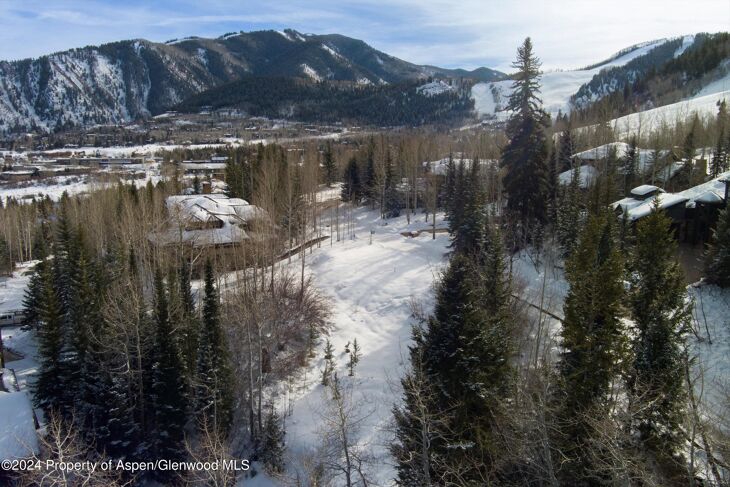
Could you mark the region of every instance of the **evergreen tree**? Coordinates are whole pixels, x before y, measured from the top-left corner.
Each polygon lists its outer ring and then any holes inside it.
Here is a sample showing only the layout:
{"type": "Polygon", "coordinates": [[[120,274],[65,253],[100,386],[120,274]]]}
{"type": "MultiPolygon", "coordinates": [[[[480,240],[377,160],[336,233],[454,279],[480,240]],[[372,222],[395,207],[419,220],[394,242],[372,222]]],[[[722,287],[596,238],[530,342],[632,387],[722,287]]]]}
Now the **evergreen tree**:
{"type": "Polygon", "coordinates": [[[507,109],[512,112],[506,128],[508,143],[502,150],[501,165],[506,168],[504,187],[507,194],[507,208],[517,221],[522,233],[526,236],[537,226],[542,226],[547,220],[548,189],[547,142],[545,131],[550,117],[542,109],[542,103],[539,97],[539,73],[540,63],[533,53],[531,41],[528,37],[518,49],[517,61],[513,65],[517,70],[507,109]]]}
{"type": "Polygon", "coordinates": [[[72,298],[70,311],[72,327],[70,341],[69,366],[76,408],[76,421],[86,436],[96,444],[97,448],[104,449],[109,439],[108,422],[109,393],[110,381],[103,362],[101,345],[102,341],[103,319],[101,313],[101,293],[94,279],[95,270],[87,261],[81,236],[78,243],[82,247],[72,291],[72,298]]]}
{"type": "Polygon", "coordinates": [[[549,159],[548,178],[548,193],[549,197],[548,206],[548,221],[553,224],[557,224],[558,219],[560,187],[558,166],[560,157],[559,153],[557,149],[557,145],[553,144],[551,155],[549,159]]]}
{"type": "Polygon", "coordinates": [[[261,462],[266,466],[267,470],[275,474],[279,474],[284,471],[285,433],[281,419],[272,404],[266,417],[262,434],[261,453],[261,462]]]}
{"type": "Polygon", "coordinates": [[[324,368],[322,372],[322,385],[328,386],[330,382],[335,368],[334,357],[334,349],[329,339],[326,339],[324,351],[324,368]]]}
{"type": "Polygon", "coordinates": [[[366,160],[364,176],[362,184],[364,196],[374,205],[377,198],[377,187],[378,183],[375,165],[374,148],[374,141],[371,139],[368,145],[366,156],[366,160]]]}
{"type": "Polygon", "coordinates": [[[712,178],[718,177],[721,173],[725,171],[727,167],[728,151],[728,147],[726,139],[726,125],[728,117],[725,100],[723,100],[718,104],[717,127],[717,132],[718,130],[716,145],[712,156],[710,168],[710,174],[712,178]]]}
{"type": "Polygon", "coordinates": [[[46,412],[55,411],[63,414],[68,412],[67,406],[64,402],[65,394],[65,389],[68,384],[67,377],[67,370],[63,361],[64,337],[63,315],[60,299],[56,289],[52,270],[50,265],[45,265],[40,268],[42,285],[38,288],[42,295],[39,305],[37,336],[39,367],[33,389],[35,405],[46,412]]]}
{"type": "MultiPolygon", "coordinates": [[[[135,407],[132,394],[130,392],[134,386],[131,383],[128,375],[115,375],[110,377],[108,385],[107,420],[106,428],[109,438],[105,446],[106,454],[115,459],[124,459],[135,457],[135,453],[145,450],[140,439],[140,426],[135,419],[135,407]]],[[[144,455],[140,455],[135,458],[144,458],[144,455]]]]}
{"type": "Polygon", "coordinates": [[[35,265],[23,298],[23,325],[34,328],[38,328],[42,322],[41,319],[41,308],[46,292],[44,287],[46,270],[45,267],[50,265],[43,256],[39,262],[35,265]]]}
{"type": "Polygon", "coordinates": [[[561,333],[563,349],[560,365],[562,398],[558,416],[562,427],[560,440],[561,450],[568,460],[561,469],[566,479],[586,479],[589,475],[589,465],[586,453],[591,432],[587,419],[589,415],[606,413],[612,383],[619,375],[626,351],[624,332],[620,314],[623,295],[623,265],[618,248],[614,245],[611,224],[611,216],[604,213],[589,218],[577,245],[566,264],[566,278],[570,287],[564,306],[565,316],[561,333]]]}
{"type": "Polygon", "coordinates": [[[348,361],[349,376],[353,377],[355,374],[355,367],[359,362],[361,355],[361,351],[358,343],[356,338],[355,338],[352,345],[352,349],[349,353],[349,363],[348,361]]]}
{"type": "Polygon", "coordinates": [[[672,221],[658,208],[658,200],[651,214],[637,223],[636,240],[631,262],[630,289],[631,314],[637,329],[637,335],[633,342],[635,358],[629,380],[631,400],[635,410],[633,427],[639,432],[642,443],[651,451],[669,458],[678,453],[683,442],[681,431],[682,414],[686,398],[683,371],[684,335],[688,328],[691,310],[686,301],[686,291],[682,272],[676,257],[676,245],[670,226],[672,221]]]}
{"type": "Polygon", "coordinates": [[[196,407],[200,419],[213,427],[220,433],[227,434],[232,420],[233,399],[232,394],[233,378],[227,345],[220,322],[220,304],[211,262],[207,259],[205,267],[204,292],[202,322],[200,333],[197,370],[196,407]]]}
{"type": "Polygon", "coordinates": [[[721,210],[719,216],[717,226],[713,233],[713,237],[708,249],[706,263],[706,275],[709,282],[722,287],[730,287],[730,204],[725,209],[721,210]]]}
{"type": "Polygon", "coordinates": [[[432,479],[438,478],[434,470],[434,464],[438,442],[444,441],[445,420],[447,416],[438,412],[431,383],[423,368],[423,331],[419,325],[412,328],[413,345],[409,347],[410,366],[401,381],[402,389],[402,404],[393,408],[395,428],[395,440],[390,447],[391,453],[396,461],[397,485],[404,487],[421,487],[433,485],[432,479]]]}
{"type": "MultiPolygon", "coordinates": [[[[175,332],[169,320],[167,299],[165,287],[161,273],[158,268],[154,278],[155,302],[154,317],[156,323],[151,391],[154,413],[154,428],[152,432],[152,443],[157,459],[179,460],[184,457],[184,429],[186,422],[187,403],[185,397],[186,388],[183,378],[183,368],[176,345],[175,332]]],[[[159,473],[163,479],[172,473],[159,473]]]]}
{"type": "Polygon", "coordinates": [[[328,187],[331,187],[334,182],[335,182],[337,169],[332,150],[331,144],[328,142],[325,147],[323,155],[323,163],[324,179],[328,187]]]}
{"type": "Polygon", "coordinates": [[[358,204],[362,196],[362,190],[360,182],[359,169],[357,164],[357,160],[354,156],[349,159],[345,172],[341,195],[341,200],[348,202],[353,202],[354,204],[358,204]]]}
{"type": "Polygon", "coordinates": [[[580,185],[580,165],[578,160],[575,159],[570,183],[565,188],[562,193],[559,203],[557,215],[558,221],[556,231],[557,237],[564,256],[569,256],[577,243],[581,228],[581,216],[582,210],[581,199],[582,197],[580,185]]]}
{"type": "Polygon", "coordinates": [[[385,175],[383,192],[382,213],[383,218],[392,218],[400,215],[401,207],[400,195],[399,195],[397,187],[397,182],[390,152],[389,150],[386,155],[385,170],[385,175]]]}
{"type": "Polygon", "coordinates": [[[186,259],[182,258],[178,273],[178,281],[181,307],[180,326],[180,332],[182,347],[181,351],[186,370],[192,371],[196,370],[198,351],[198,343],[200,331],[200,324],[196,313],[194,300],[191,287],[190,274],[190,265],[186,259]]]}
{"type": "Polygon", "coordinates": [[[468,183],[466,177],[465,163],[462,158],[455,168],[451,169],[454,173],[452,182],[447,181],[447,186],[452,186],[452,192],[448,202],[447,215],[449,222],[449,233],[454,237],[461,226],[465,211],[468,183]]]}
{"type": "Polygon", "coordinates": [[[454,255],[439,286],[434,314],[428,322],[423,345],[423,370],[434,389],[433,415],[449,417],[449,426],[455,437],[447,444],[434,447],[443,455],[456,463],[462,463],[468,471],[465,476],[475,482],[490,475],[494,460],[499,454],[499,441],[492,429],[501,413],[501,401],[508,393],[512,371],[508,360],[512,352],[511,335],[511,315],[509,311],[509,293],[499,239],[490,233],[481,239],[485,243],[481,252],[471,258],[459,253],[454,255]]]}
{"type": "Polygon", "coordinates": [[[629,143],[628,149],[622,159],[623,186],[623,194],[627,195],[634,186],[636,181],[638,166],[638,158],[637,141],[636,136],[632,136],[629,143]]]}
{"type": "Polygon", "coordinates": [[[692,121],[690,129],[685,136],[681,150],[681,157],[684,162],[684,166],[681,173],[681,184],[685,187],[691,186],[694,178],[694,160],[696,149],[696,143],[697,131],[699,127],[699,119],[696,115],[692,121]]]}
{"type": "Polygon", "coordinates": [[[450,222],[452,218],[451,214],[452,210],[452,201],[455,195],[456,187],[456,179],[457,175],[456,170],[456,164],[453,157],[453,154],[450,152],[447,160],[446,177],[445,183],[443,184],[441,198],[445,209],[446,217],[450,222]]]}
{"type": "Polygon", "coordinates": [[[454,224],[459,223],[453,233],[453,240],[451,246],[455,251],[473,256],[483,247],[483,238],[486,232],[487,218],[484,194],[480,186],[478,164],[472,163],[469,177],[460,182],[460,191],[459,204],[462,208],[454,224]]]}
{"type": "Polygon", "coordinates": [[[575,140],[571,130],[571,126],[569,123],[560,135],[559,142],[557,172],[563,172],[569,170],[573,167],[573,156],[575,152],[575,140]]]}

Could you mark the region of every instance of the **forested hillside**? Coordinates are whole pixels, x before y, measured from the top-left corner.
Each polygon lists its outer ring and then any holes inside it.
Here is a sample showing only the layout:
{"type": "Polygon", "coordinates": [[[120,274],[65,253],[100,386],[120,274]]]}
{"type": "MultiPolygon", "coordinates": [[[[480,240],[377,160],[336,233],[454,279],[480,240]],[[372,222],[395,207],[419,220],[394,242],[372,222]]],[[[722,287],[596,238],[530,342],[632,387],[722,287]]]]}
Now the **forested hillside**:
{"type": "Polygon", "coordinates": [[[179,111],[196,111],[205,106],[214,108],[229,107],[240,108],[250,115],[292,119],[311,122],[354,122],[364,124],[393,126],[400,125],[420,125],[428,123],[445,124],[470,117],[474,103],[466,89],[451,89],[432,94],[418,89],[422,84],[418,82],[407,82],[384,85],[358,85],[350,83],[316,82],[294,78],[273,78],[245,77],[240,80],[213,89],[194,96],[176,106],[179,111]]]}
{"type": "Polygon", "coordinates": [[[612,118],[624,115],[636,111],[673,103],[698,94],[707,85],[726,76],[730,70],[730,34],[726,33],[700,34],[670,40],[654,48],[650,52],[623,65],[602,70],[587,83],[582,86],[571,99],[581,116],[588,118],[600,116],[612,118]]]}

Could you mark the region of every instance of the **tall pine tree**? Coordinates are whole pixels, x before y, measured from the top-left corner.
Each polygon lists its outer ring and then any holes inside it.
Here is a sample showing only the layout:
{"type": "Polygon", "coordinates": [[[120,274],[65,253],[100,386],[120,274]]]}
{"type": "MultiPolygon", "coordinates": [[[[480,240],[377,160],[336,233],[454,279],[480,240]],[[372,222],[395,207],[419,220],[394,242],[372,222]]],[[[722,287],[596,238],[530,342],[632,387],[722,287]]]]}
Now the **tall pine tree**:
{"type": "Polygon", "coordinates": [[[549,197],[548,193],[547,140],[545,130],[549,122],[549,116],[543,111],[539,93],[540,62],[534,54],[531,40],[528,37],[518,49],[517,59],[513,66],[518,70],[514,77],[513,90],[506,108],[512,112],[506,127],[508,142],[502,151],[501,165],[506,168],[504,187],[507,194],[507,208],[516,220],[522,234],[528,238],[536,227],[546,223],[549,197]]]}
{"type": "Polygon", "coordinates": [[[630,289],[631,314],[636,326],[637,334],[633,341],[635,359],[629,380],[634,426],[644,446],[654,453],[668,459],[678,453],[682,444],[681,425],[686,397],[683,372],[685,340],[684,335],[688,329],[691,310],[686,300],[686,291],[682,272],[676,256],[676,244],[670,227],[671,221],[658,206],[658,201],[652,212],[637,224],[636,239],[631,262],[630,289]]]}
{"type": "Polygon", "coordinates": [[[591,474],[587,451],[592,433],[588,417],[607,412],[612,383],[619,375],[626,353],[626,340],[621,319],[621,305],[624,294],[623,281],[623,265],[619,250],[614,242],[611,220],[612,216],[604,212],[589,219],[577,245],[566,264],[566,277],[570,288],[564,304],[565,316],[561,333],[563,350],[560,364],[561,392],[558,418],[562,427],[559,443],[566,460],[561,468],[562,476],[567,480],[588,479],[591,474]]]}
{"type": "Polygon", "coordinates": [[[200,333],[196,385],[196,409],[200,419],[220,433],[227,434],[232,420],[233,396],[232,397],[233,378],[226,341],[220,321],[220,306],[218,292],[215,286],[215,279],[211,262],[207,260],[205,267],[204,294],[202,320],[200,333]]]}
{"type": "MultiPolygon", "coordinates": [[[[169,319],[167,295],[161,272],[157,269],[154,280],[155,300],[154,318],[156,323],[154,346],[154,358],[151,389],[152,403],[154,414],[154,428],[152,432],[152,443],[156,457],[160,459],[178,460],[184,457],[184,430],[187,418],[186,385],[184,381],[184,373],[175,335],[175,331],[169,319]]],[[[173,473],[162,474],[163,479],[173,473]]]]}
{"type": "Polygon", "coordinates": [[[722,287],[730,287],[730,204],[720,212],[716,229],[714,230],[712,240],[708,247],[706,259],[706,272],[707,280],[722,287]]]}

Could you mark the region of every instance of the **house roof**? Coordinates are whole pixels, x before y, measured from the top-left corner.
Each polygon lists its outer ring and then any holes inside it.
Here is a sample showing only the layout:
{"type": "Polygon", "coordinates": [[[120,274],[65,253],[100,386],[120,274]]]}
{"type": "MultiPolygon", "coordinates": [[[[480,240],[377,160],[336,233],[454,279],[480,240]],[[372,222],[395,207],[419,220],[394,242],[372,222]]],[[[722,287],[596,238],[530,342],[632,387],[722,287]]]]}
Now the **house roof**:
{"type": "MultiPolygon", "coordinates": [[[[430,172],[433,174],[442,176],[447,174],[448,169],[449,157],[446,157],[435,161],[427,161],[423,162],[423,167],[428,167],[430,172]]],[[[453,161],[456,166],[460,164],[464,165],[465,170],[470,170],[473,159],[469,158],[464,158],[459,154],[455,154],[453,157],[453,161]]],[[[493,164],[497,164],[497,160],[487,159],[480,159],[479,162],[480,166],[485,166],[493,164]]]]}
{"type": "MultiPolygon", "coordinates": [[[[615,147],[616,153],[616,157],[621,158],[625,157],[629,150],[630,145],[624,142],[613,142],[573,154],[573,158],[585,161],[593,161],[606,159],[611,149],[615,147]]],[[[636,147],[637,163],[637,170],[640,172],[646,172],[652,167],[655,155],[653,150],[640,148],[636,147]]],[[[658,154],[661,159],[669,154],[669,150],[661,150],[658,154]]],[[[674,166],[670,166],[669,170],[673,173],[677,170],[674,166]]],[[[683,167],[680,163],[679,168],[683,167]]],[[[621,172],[620,166],[618,171],[621,172]]]]}
{"type": "MultiPolygon", "coordinates": [[[[599,176],[599,171],[595,167],[588,165],[584,165],[579,168],[580,188],[588,188],[595,180],[599,176]]],[[[571,169],[558,174],[558,180],[560,184],[567,185],[571,183],[573,170],[571,169]]]]}
{"type": "Polygon", "coordinates": [[[169,228],[150,236],[151,241],[164,245],[182,242],[198,247],[217,245],[225,245],[243,241],[251,238],[249,233],[241,226],[254,220],[264,218],[268,215],[262,208],[252,205],[240,198],[230,198],[223,194],[207,194],[205,195],[175,195],[167,198],[166,204],[173,223],[169,228]],[[220,226],[216,228],[196,229],[186,230],[185,225],[189,221],[209,222],[218,221],[220,226]]]}
{"type": "MultiPolygon", "coordinates": [[[[730,170],[711,180],[677,193],[658,193],[655,198],[650,198],[646,200],[628,197],[615,202],[611,205],[614,209],[621,206],[622,212],[626,212],[629,221],[634,221],[644,217],[650,214],[654,206],[655,199],[659,199],[659,207],[663,209],[669,208],[682,203],[688,208],[694,208],[697,202],[707,204],[719,204],[724,200],[725,188],[725,179],[730,178],[730,170]]],[[[632,195],[636,190],[642,187],[640,187],[632,190],[632,195]]],[[[663,191],[659,188],[653,187],[661,191],[663,191]]]]}

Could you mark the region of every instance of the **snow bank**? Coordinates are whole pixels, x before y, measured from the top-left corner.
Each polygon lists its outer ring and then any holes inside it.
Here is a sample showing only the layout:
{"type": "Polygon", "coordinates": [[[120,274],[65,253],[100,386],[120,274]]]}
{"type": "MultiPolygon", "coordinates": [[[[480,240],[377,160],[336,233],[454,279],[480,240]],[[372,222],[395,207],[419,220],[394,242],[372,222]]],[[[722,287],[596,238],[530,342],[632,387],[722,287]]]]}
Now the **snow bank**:
{"type": "Polygon", "coordinates": [[[0,393],[0,439],[0,460],[27,458],[39,452],[38,438],[36,434],[31,401],[24,391],[0,393]]]}

